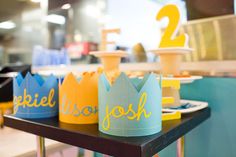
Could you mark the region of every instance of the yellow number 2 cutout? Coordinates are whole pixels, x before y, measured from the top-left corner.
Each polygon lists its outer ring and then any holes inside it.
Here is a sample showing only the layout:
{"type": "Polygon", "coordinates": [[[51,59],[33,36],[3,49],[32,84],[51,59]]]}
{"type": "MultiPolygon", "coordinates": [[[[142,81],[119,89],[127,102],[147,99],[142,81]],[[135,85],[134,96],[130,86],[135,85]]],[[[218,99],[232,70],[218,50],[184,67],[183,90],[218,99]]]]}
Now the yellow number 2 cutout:
{"type": "Polygon", "coordinates": [[[158,12],[158,13],[156,17],[157,20],[160,20],[165,17],[168,17],[169,21],[169,23],[162,37],[160,44],[160,48],[167,47],[186,47],[188,42],[188,35],[186,34],[182,34],[176,37],[178,31],[180,26],[180,13],[179,9],[176,5],[170,4],[165,6],[158,12]]]}

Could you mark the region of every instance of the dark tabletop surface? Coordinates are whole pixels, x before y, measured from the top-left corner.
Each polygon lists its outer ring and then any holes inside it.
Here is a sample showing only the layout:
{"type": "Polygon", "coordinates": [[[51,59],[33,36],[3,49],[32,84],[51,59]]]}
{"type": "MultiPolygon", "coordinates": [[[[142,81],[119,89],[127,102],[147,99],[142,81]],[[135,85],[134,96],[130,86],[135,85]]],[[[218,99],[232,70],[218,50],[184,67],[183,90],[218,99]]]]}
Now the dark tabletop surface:
{"type": "Polygon", "coordinates": [[[200,111],[190,114],[182,115],[182,119],[178,120],[164,121],[162,125],[162,131],[156,134],[148,136],[140,137],[122,137],[110,136],[102,133],[98,131],[98,124],[88,125],[76,125],[63,123],[58,121],[58,117],[51,118],[45,119],[39,119],[29,120],[25,119],[17,118],[13,116],[9,115],[4,116],[4,125],[10,127],[24,131],[30,133],[65,143],[84,148],[110,155],[120,157],[150,157],[164,148],[191,130],[210,117],[210,108],[207,108],[200,111]]]}

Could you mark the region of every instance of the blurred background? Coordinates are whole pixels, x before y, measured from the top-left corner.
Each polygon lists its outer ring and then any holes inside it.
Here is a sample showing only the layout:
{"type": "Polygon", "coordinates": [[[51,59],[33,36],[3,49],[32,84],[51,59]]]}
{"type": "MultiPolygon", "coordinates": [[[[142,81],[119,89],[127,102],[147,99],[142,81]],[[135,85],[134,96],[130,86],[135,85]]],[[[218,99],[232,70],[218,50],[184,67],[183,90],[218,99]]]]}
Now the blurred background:
{"type": "MultiPolygon", "coordinates": [[[[236,18],[235,14],[236,4],[234,0],[0,0],[0,104],[0,127],[3,123],[3,114],[12,112],[12,77],[18,72],[25,73],[31,70],[37,72],[50,70],[46,74],[56,71],[85,71],[93,69],[99,62],[98,58],[88,55],[90,51],[99,50],[100,39],[102,29],[121,28],[121,34],[113,34],[108,36],[108,40],[113,40],[117,44],[108,46],[108,50],[124,50],[128,52],[129,56],[121,61],[128,63],[120,66],[122,70],[151,71],[157,71],[159,58],[148,51],[158,48],[162,33],[168,24],[168,18],[161,21],[155,21],[156,14],[163,5],[171,3],[178,5],[181,11],[182,24],[179,32],[188,34],[190,38],[189,47],[194,49],[193,53],[182,56],[184,61],[182,70],[186,70],[194,74],[206,76],[201,80],[197,81],[192,84],[181,87],[181,98],[194,100],[207,101],[212,110],[211,117],[208,121],[186,135],[186,156],[197,157],[202,156],[207,157],[236,156],[236,128],[233,122],[236,108],[233,104],[236,100],[235,94],[236,58],[236,18]]],[[[35,156],[35,136],[5,127],[0,130],[0,157],[16,156],[29,157],[35,156]]],[[[62,157],[66,156],[75,157],[102,157],[103,155],[46,139],[47,157],[62,157]]],[[[175,156],[176,152],[175,143],[160,152],[160,156],[164,157],[175,156]]]]}
{"type": "Polygon", "coordinates": [[[64,64],[81,64],[98,63],[97,59],[89,55],[89,51],[96,50],[99,48],[100,38],[100,31],[105,28],[121,28],[121,35],[110,35],[108,40],[116,40],[116,45],[110,46],[109,49],[122,49],[127,51],[131,55],[124,61],[129,62],[154,62],[156,59],[154,55],[147,51],[158,47],[163,29],[168,25],[168,20],[156,21],[155,17],[159,9],[164,5],[168,3],[172,3],[176,4],[181,8],[182,18],[182,26],[179,32],[185,32],[189,34],[190,38],[190,47],[195,48],[194,52],[183,57],[185,61],[201,61],[224,60],[232,60],[236,59],[236,46],[235,42],[236,24],[234,0],[155,0],[76,0],[5,0],[0,2],[0,65],[5,65],[10,63],[19,64],[32,64],[36,66],[64,64]],[[39,59],[46,56],[44,61],[39,59]]]}

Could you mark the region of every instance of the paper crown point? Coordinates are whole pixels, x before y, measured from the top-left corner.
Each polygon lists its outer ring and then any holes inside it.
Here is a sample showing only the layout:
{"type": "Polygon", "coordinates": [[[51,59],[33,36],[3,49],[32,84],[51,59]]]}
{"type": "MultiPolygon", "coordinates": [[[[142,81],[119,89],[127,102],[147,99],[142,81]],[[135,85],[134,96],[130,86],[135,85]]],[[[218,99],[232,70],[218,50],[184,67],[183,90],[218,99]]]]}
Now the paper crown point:
{"type": "Polygon", "coordinates": [[[68,73],[70,74],[66,75],[64,79],[60,85],[59,83],[59,87],[62,88],[70,87],[72,83],[73,84],[76,84],[78,82],[73,74],[74,73],[68,73]]]}
{"type": "Polygon", "coordinates": [[[21,74],[18,74],[13,80],[13,89],[14,101],[13,99],[14,107],[14,112],[15,116],[23,118],[44,118],[56,116],[58,113],[58,86],[57,79],[55,76],[51,75],[45,79],[40,76],[41,75],[36,74],[32,76],[29,72],[28,72],[24,78],[21,74]]]}
{"type": "Polygon", "coordinates": [[[146,75],[143,79],[135,82],[127,77],[125,73],[121,73],[111,86],[103,73],[99,80],[99,130],[104,133],[112,135],[121,136],[141,136],[150,135],[159,132],[161,129],[161,99],[162,101],[161,87],[154,74],[150,74],[146,75]]]}
{"type": "Polygon", "coordinates": [[[23,77],[21,73],[18,74],[14,79],[14,80],[19,87],[24,86],[26,86],[27,83],[31,83],[27,85],[34,85],[40,88],[40,87],[44,86],[48,86],[55,85],[52,83],[57,83],[57,78],[53,75],[52,74],[45,78],[47,79],[44,79],[41,75],[37,74],[37,73],[33,75],[29,72],[28,71],[25,77],[23,77]]]}
{"type": "Polygon", "coordinates": [[[121,72],[119,76],[114,80],[113,84],[111,84],[110,85],[109,80],[105,74],[101,74],[99,81],[99,86],[102,86],[106,88],[101,88],[102,90],[106,89],[105,91],[109,93],[117,91],[117,87],[119,90],[121,86],[124,87],[122,90],[126,90],[127,88],[130,90],[136,92],[134,93],[139,93],[150,85],[150,83],[157,84],[156,89],[157,87],[160,91],[161,90],[161,86],[159,82],[157,81],[156,76],[156,75],[152,73],[148,74],[145,75],[143,79],[138,79],[138,81],[133,79],[128,78],[128,76],[123,72],[121,72]]]}
{"type": "Polygon", "coordinates": [[[97,109],[98,103],[98,81],[99,73],[95,72],[87,72],[82,74],[81,78],[77,79],[71,72],[67,75],[62,83],[59,88],[59,117],[60,121],[68,123],[78,124],[82,124],[97,123],[98,121],[98,113],[97,109]]]}

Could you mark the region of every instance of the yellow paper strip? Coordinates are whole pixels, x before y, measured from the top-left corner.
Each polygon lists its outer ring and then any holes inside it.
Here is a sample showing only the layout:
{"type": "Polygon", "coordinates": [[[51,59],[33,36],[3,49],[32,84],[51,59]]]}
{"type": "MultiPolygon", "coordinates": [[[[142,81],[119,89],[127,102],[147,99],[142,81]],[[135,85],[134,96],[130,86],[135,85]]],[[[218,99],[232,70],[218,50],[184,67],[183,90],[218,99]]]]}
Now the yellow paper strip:
{"type": "Polygon", "coordinates": [[[174,103],[174,98],[172,97],[162,97],[162,104],[169,104],[174,103]]]}
{"type": "Polygon", "coordinates": [[[178,111],[171,113],[162,113],[162,121],[173,120],[177,119],[181,119],[181,113],[178,111]]]}
{"type": "Polygon", "coordinates": [[[178,80],[162,80],[162,88],[167,87],[172,87],[176,89],[180,89],[180,81],[178,80]]]}

